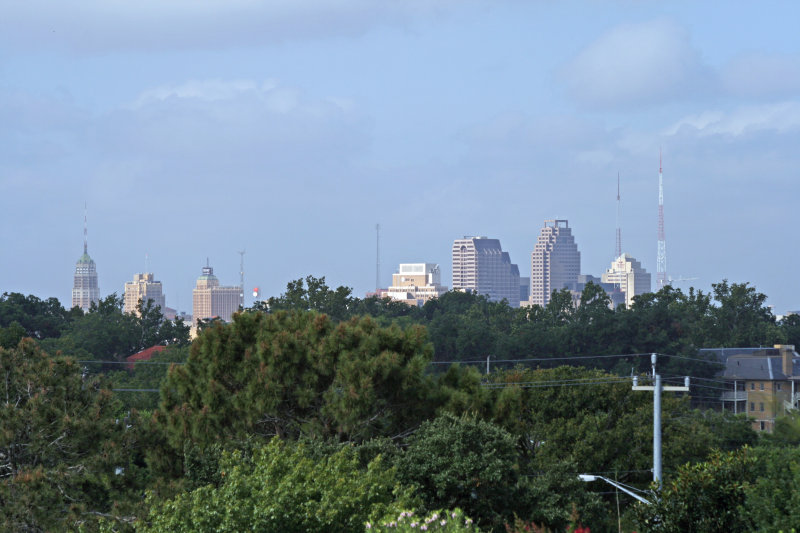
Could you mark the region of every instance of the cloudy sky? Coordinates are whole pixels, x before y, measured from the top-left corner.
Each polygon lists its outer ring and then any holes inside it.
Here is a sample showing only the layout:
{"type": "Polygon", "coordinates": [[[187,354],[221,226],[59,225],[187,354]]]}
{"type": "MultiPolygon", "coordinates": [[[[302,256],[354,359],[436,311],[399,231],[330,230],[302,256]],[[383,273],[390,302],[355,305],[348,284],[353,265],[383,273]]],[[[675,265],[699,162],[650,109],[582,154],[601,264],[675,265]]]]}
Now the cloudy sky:
{"type": "Polygon", "coordinates": [[[800,308],[796,205],[800,190],[800,4],[793,2],[430,0],[144,0],[0,1],[0,281],[0,290],[57,297],[68,306],[74,265],[81,253],[84,203],[88,203],[89,253],[96,260],[102,294],[117,292],[146,264],[164,284],[168,306],[191,312],[191,289],[207,257],[223,284],[238,284],[239,250],[245,250],[246,291],[258,285],[266,295],[279,294],[290,280],[310,274],[350,287],[360,296],[375,286],[376,222],[381,224],[381,285],[387,286],[399,262],[438,262],[449,286],[451,241],[467,234],[499,238],[524,276],[530,272],[530,254],[544,218],[568,218],[582,255],[582,272],[598,275],[610,264],[614,252],[616,176],[622,177],[623,247],[653,273],[656,267],[658,155],[663,150],[668,274],[705,290],[722,279],[755,284],[779,313],[800,308]]]}

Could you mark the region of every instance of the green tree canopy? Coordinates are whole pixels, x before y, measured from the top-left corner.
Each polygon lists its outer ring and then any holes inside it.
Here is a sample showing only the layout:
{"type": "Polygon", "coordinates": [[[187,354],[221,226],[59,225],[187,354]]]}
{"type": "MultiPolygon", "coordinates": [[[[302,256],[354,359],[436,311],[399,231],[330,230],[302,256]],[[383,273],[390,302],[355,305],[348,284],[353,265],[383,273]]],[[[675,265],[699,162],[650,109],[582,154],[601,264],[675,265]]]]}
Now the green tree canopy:
{"type": "Polygon", "coordinates": [[[24,329],[26,337],[37,339],[51,338],[60,336],[72,319],[80,313],[73,313],[64,309],[56,298],[51,297],[46,300],[42,300],[32,295],[26,296],[19,293],[3,293],[0,297],[0,328],[6,328],[15,322],[24,329]]]}
{"type": "Polygon", "coordinates": [[[115,500],[125,488],[135,469],[130,463],[132,454],[125,424],[116,423],[111,392],[98,381],[83,378],[79,366],[70,359],[50,358],[29,338],[12,349],[0,349],[0,466],[0,529],[7,531],[41,531],[66,530],[91,521],[99,513],[111,513],[115,500]]]}
{"type": "Polygon", "coordinates": [[[281,311],[276,313],[248,312],[237,314],[231,324],[217,325],[202,332],[193,344],[187,364],[171,370],[162,391],[162,405],[156,416],[165,429],[174,449],[181,451],[185,438],[202,445],[226,438],[244,439],[249,435],[291,437],[309,435],[359,441],[378,435],[389,436],[401,435],[424,418],[429,405],[426,399],[432,388],[424,371],[432,353],[423,328],[380,327],[371,318],[355,318],[337,325],[325,315],[314,312],[281,311]]]}
{"type": "Polygon", "coordinates": [[[266,446],[256,449],[251,459],[239,452],[225,453],[217,473],[218,485],[207,485],[178,496],[173,500],[162,503],[152,500],[153,506],[145,532],[156,533],[173,533],[203,531],[228,532],[254,531],[283,533],[319,531],[348,533],[363,530],[365,523],[391,514],[396,515],[406,508],[413,508],[416,502],[409,489],[403,489],[396,480],[395,470],[385,465],[379,457],[362,469],[356,449],[347,446],[329,456],[316,459],[310,456],[302,445],[283,442],[276,437],[266,446]]]}
{"type": "Polygon", "coordinates": [[[714,452],[707,462],[685,465],[679,468],[677,475],[665,483],[662,490],[656,492],[651,505],[637,504],[634,508],[637,525],[642,532],[677,533],[724,533],[749,532],[756,529],[751,517],[741,511],[746,499],[746,486],[753,477],[754,458],[750,449],[744,448],[733,452],[714,452]]]}

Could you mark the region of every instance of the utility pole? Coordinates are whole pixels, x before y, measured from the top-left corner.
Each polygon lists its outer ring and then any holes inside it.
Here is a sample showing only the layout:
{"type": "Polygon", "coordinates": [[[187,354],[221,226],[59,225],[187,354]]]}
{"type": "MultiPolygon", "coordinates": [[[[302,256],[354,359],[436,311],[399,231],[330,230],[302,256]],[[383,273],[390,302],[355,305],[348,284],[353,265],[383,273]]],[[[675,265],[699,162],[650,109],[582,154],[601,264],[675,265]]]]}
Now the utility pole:
{"type": "Polygon", "coordinates": [[[656,369],[657,353],[651,353],[652,375],[654,382],[654,386],[638,386],[638,377],[634,375],[632,390],[637,391],[653,391],[654,397],[653,448],[653,481],[657,483],[660,489],[662,485],[662,446],[661,423],[661,391],[688,392],[690,381],[688,376],[684,378],[684,386],[662,386],[661,380],[661,376],[656,373],[656,369]]]}

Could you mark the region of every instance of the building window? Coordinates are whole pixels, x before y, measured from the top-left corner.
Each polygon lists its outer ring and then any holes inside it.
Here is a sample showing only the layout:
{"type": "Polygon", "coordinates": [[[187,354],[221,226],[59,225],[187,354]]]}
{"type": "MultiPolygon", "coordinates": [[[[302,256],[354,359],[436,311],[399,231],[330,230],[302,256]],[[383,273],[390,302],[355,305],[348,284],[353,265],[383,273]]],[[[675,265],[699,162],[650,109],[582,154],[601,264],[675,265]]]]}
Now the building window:
{"type": "Polygon", "coordinates": [[[750,402],[750,411],[755,411],[755,404],[754,402],[750,402]]]}
{"type": "Polygon", "coordinates": [[[753,382],[751,382],[750,385],[751,390],[755,390],[755,383],[753,382]]]}
{"type": "Polygon", "coordinates": [[[777,383],[776,386],[778,391],[781,391],[782,389],[782,385],[781,383],[777,383]]]}
{"type": "Polygon", "coordinates": [[[759,404],[759,410],[762,412],[764,412],[764,404],[765,403],[761,402],[759,404]]]}
{"type": "Polygon", "coordinates": [[[765,430],[765,421],[760,421],[760,430],[763,431],[765,430]]]}
{"type": "Polygon", "coordinates": [[[760,390],[763,391],[764,389],[764,383],[762,382],[758,385],[760,386],[760,390]]]}

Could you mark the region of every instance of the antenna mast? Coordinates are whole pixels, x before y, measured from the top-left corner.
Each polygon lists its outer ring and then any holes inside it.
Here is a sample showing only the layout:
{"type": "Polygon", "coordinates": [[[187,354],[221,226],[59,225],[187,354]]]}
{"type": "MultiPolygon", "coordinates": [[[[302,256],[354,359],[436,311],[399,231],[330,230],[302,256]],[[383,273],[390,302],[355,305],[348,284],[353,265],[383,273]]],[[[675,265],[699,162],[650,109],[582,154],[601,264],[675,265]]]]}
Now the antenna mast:
{"type": "Polygon", "coordinates": [[[88,248],[88,239],[87,218],[87,213],[88,209],[86,201],[85,203],[84,224],[84,254],[87,254],[88,248]]]}
{"type": "Polygon", "coordinates": [[[240,256],[240,304],[244,309],[244,260],[245,250],[243,250],[238,252],[240,256]]]}
{"type": "Polygon", "coordinates": [[[666,249],[664,225],[663,194],[662,154],[661,156],[661,148],[659,151],[659,186],[658,209],[658,239],[657,262],[657,290],[659,290],[668,284],[666,265],[666,249]]]}
{"type": "Polygon", "coordinates": [[[376,282],[375,286],[376,288],[376,293],[380,288],[380,224],[376,224],[375,228],[376,230],[376,282]]]}
{"type": "Polygon", "coordinates": [[[617,196],[616,198],[617,202],[616,225],[616,240],[615,257],[617,258],[621,257],[622,253],[621,229],[620,220],[620,180],[619,173],[618,171],[617,184],[617,196]]]}

